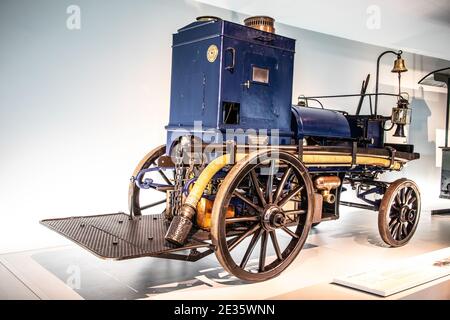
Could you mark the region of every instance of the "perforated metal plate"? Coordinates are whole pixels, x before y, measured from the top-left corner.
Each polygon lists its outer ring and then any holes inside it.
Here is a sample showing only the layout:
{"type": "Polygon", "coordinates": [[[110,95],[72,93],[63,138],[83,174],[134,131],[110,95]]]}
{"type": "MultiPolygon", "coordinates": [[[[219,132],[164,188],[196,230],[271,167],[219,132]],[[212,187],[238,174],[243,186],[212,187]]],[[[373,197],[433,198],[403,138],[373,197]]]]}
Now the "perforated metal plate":
{"type": "Polygon", "coordinates": [[[87,249],[101,258],[117,260],[127,259],[145,256],[156,256],[165,253],[177,251],[190,246],[202,246],[203,242],[192,239],[187,243],[185,247],[180,248],[166,241],[164,237],[169,225],[163,215],[145,215],[130,221],[129,215],[122,213],[111,214],[92,216],[61,218],[57,219],[49,219],[41,221],[42,224],[57,232],[87,249]]]}

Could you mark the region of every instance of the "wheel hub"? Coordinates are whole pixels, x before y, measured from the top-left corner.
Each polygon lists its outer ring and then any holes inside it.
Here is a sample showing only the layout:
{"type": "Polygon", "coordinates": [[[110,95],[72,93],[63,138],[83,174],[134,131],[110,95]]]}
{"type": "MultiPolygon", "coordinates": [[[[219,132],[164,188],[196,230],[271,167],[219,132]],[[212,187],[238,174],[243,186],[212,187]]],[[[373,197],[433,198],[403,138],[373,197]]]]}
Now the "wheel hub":
{"type": "Polygon", "coordinates": [[[414,215],[414,210],[410,210],[410,209],[407,205],[403,205],[400,210],[400,220],[402,223],[405,222],[410,221],[410,222],[414,220],[415,214],[414,215]]]}
{"type": "Polygon", "coordinates": [[[280,228],[286,225],[286,216],[282,210],[282,209],[277,206],[273,205],[269,205],[263,212],[261,222],[262,222],[262,226],[265,230],[270,231],[280,228]]]}
{"type": "Polygon", "coordinates": [[[407,221],[412,223],[412,221],[413,223],[416,217],[416,211],[414,210],[409,210],[409,211],[406,218],[407,218],[407,221]]]}

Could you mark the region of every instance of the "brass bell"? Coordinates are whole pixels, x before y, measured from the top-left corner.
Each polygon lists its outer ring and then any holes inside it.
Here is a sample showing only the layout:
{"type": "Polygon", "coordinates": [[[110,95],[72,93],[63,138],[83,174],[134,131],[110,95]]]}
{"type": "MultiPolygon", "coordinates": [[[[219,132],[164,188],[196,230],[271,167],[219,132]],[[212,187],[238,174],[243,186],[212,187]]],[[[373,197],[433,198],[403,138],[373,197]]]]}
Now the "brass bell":
{"type": "Polygon", "coordinates": [[[400,73],[408,71],[407,67],[406,69],[404,58],[403,60],[400,55],[398,55],[396,60],[395,60],[393,69],[390,71],[393,73],[400,73]]]}

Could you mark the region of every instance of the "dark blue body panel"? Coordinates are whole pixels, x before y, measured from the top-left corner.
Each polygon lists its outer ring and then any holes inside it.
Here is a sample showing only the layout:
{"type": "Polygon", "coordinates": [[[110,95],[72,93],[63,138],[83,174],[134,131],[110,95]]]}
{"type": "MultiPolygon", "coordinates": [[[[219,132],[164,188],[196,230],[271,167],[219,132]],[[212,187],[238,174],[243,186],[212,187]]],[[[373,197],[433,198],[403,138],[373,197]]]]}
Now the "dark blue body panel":
{"type": "Polygon", "coordinates": [[[357,138],[364,139],[369,142],[364,146],[369,147],[380,148],[384,147],[384,128],[383,130],[385,120],[381,119],[373,119],[369,116],[361,115],[347,115],[346,117],[349,123],[351,131],[353,137],[357,138]]]}
{"type": "Polygon", "coordinates": [[[297,129],[295,134],[297,139],[302,139],[309,136],[315,137],[334,138],[347,139],[351,138],[351,132],[349,124],[345,116],[341,112],[325,109],[321,109],[308,107],[292,106],[293,118],[294,123],[293,128],[297,129]]]}
{"type": "Polygon", "coordinates": [[[278,139],[269,142],[276,144],[290,144],[292,135],[291,126],[291,107],[295,40],[261,31],[226,21],[195,22],[179,30],[173,37],[172,74],[171,87],[170,120],[166,128],[168,132],[167,143],[168,148],[180,136],[188,133],[203,138],[203,131],[209,131],[208,140],[215,135],[215,142],[221,142],[226,137],[218,137],[226,131],[240,129],[241,133],[236,133],[234,139],[241,143],[248,143],[249,131],[252,135],[260,130],[268,130],[267,134],[271,137],[271,130],[277,130],[278,139]],[[231,104],[238,109],[238,121],[230,122],[224,118],[226,106],[231,104]],[[217,57],[214,61],[207,60],[207,51],[213,45],[217,47],[217,57]],[[267,81],[256,81],[255,70],[263,70],[267,76],[267,81]],[[194,131],[194,123],[201,121],[201,127],[197,126],[194,131]]]}

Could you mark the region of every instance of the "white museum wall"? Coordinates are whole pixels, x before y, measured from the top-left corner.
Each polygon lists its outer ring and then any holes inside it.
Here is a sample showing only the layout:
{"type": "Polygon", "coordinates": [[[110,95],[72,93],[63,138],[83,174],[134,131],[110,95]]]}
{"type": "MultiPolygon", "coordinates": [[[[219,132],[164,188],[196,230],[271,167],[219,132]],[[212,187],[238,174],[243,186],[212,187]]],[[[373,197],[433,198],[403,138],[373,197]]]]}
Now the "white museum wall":
{"type": "MultiPolygon", "coordinates": [[[[0,253],[69,243],[37,223],[45,218],[126,211],[128,181],[134,167],[146,152],[165,141],[164,126],[168,123],[171,61],[171,34],[200,15],[215,15],[240,23],[244,17],[239,14],[190,1],[166,1],[74,0],[51,1],[3,0],[0,4],[0,204],[0,253]],[[66,27],[67,7],[73,3],[81,7],[81,30],[71,30],[66,27]]],[[[297,39],[293,102],[298,95],[338,94],[359,92],[361,83],[368,72],[372,75],[370,90],[374,88],[376,58],[383,48],[278,24],[277,33],[297,39]]],[[[404,75],[403,88],[411,94],[413,115],[410,139],[423,157],[396,176],[405,175],[417,181],[424,195],[424,207],[445,206],[437,203],[440,169],[436,165],[436,141],[443,133],[444,123],[445,89],[421,88],[415,83],[431,70],[450,65],[448,61],[406,53],[405,57],[410,71],[404,75]]],[[[381,73],[381,91],[394,92],[397,81],[396,76],[390,73],[393,57],[384,57],[381,73]]],[[[354,112],[357,100],[332,101],[327,106],[354,112]]],[[[380,111],[390,114],[393,100],[380,99],[380,111]]]]}
{"type": "Polygon", "coordinates": [[[268,13],[278,21],[287,25],[384,47],[401,47],[406,51],[448,60],[450,56],[450,43],[449,39],[450,31],[450,2],[446,0],[340,0],[316,0],[312,1],[304,0],[297,1],[287,0],[279,0],[275,1],[267,0],[196,0],[200,2],[249,15],[255,15],[259,12],[268,13]]]}

